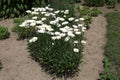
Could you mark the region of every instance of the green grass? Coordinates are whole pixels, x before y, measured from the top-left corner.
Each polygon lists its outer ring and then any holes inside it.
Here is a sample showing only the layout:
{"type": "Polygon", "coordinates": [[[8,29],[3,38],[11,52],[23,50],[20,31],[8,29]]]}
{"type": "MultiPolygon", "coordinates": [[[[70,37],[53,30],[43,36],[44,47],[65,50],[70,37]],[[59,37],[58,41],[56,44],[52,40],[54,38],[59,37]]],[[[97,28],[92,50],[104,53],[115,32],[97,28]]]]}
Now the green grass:
{"type": "Polygon", "coordinates": [[[120,13],[118,12],[116,13],[110,13],[106,15],[107,21],[108,22],[107,29],[107,42],[105,48],[105,54],[109,59],[111,63],[111,71],[114,75],[120,79],[120,13]]]}

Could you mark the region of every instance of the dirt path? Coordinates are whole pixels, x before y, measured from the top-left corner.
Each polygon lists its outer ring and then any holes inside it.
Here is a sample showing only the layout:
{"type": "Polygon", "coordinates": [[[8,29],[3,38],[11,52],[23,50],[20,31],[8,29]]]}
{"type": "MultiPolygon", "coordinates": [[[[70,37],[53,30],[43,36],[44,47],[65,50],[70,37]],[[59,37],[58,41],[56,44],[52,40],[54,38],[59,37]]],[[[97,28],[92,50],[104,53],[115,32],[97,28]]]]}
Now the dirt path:
{"type": "MultiPolygon", "coordinates": [[[[0,58],[2,62],[3,66],[3,68],[0,72],[0,80],[52,80],[52,78],[43,71],[42,72],[40,65],[39,67],[38,63],[31,59],[28,52],[27,51],[27,45],[26,41],[16,41],[16,37],[14,33],[12,33],[11,28],[13,27],[12,20],[2,20],[4,21],[0,21],[0,25],[3,25],[9,27],[10,34],[11,32],[10,38],[6,39],[7,40],[0,41],[0,58]]],[[[94,18],[93,23],[91,26],[90,30],[88,30],[85,34],[86,39],[87,37],[87,43],[85,46],[83,56],[83,62],[80,66],[80,70],[81,70],[77,76],[71,79],[66,79],[69,80],[96,80],[99,78],[99,74],[103,69],[102,58],[103,60],[103,49],[106,39],[105,41],[105,37],[106,27],[105,29],[106,23],[105,19],[103,16],[99,16],[96,18],[94,18]]],[[[58,80],[57,78],[56,80],[58,80]]]]}
{"type": "Polygon", "coordinates": [[[41,68],[38,64],[38,63],[31,59],[28,52],[27,51],[27,45],[26,41],[16,41],[16,37],[14,33],[11,32],[11,28],[13,27],[13,23],[12,20],[2,20],[4,21],[0,21],[0,25],[3,25],[8,27],[10,32],[10,38],[6,39],[7,40],[0,41],[0,58],[2,62],[3,66],[3,68],[0,72],[0,80],[51,80],[49,76],[48,75],[47,76],[45,72],[41,70],[41,68]]]}
{"type": "Polygon", "coordinates": [[[108,9],[107,6],[99,7],[98,8],[102,13],[102,15],[106,15],[107,13],[116,12],[120,12],[120,3],[117,3],[115,7],[116,8],[112,8],[108,9]]]}
{"type": "Polygon", "coordinates": [[[99,78],[99,74],[102,70],[103,72],[103,64],[102,62],[103,58],[103,54],[104,50],[103,50],[105,42],[106,42],[105,33],[106,35],[106,22],[105,18],[101,15],[95,18],[93,18],[93,21],[90,29],[86,32],[85,31],[85,36],[87,39],[87,44],[85,44],[85,46],[83,54],[83,62],[80,67],[80,71],[78,75],[79,76],[73,79],[68,79],[71,80],[97,80],[99,78]]]}

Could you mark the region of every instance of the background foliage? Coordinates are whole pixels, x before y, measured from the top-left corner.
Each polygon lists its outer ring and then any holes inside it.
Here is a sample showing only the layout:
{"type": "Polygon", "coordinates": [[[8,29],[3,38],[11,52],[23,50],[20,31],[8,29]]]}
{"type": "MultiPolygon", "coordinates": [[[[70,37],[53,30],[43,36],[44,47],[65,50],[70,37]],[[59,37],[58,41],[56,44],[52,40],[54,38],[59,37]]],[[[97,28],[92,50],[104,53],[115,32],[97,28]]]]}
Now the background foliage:
{"type": "Polygon", "coordinates": [[[73,0],[50,0],[50,3],[51,7],[55,8],[53,9],[58,9],[59,11],[59,9],[63,10],[67,9],[71,11],[72,13],[70,14],[74,14],[74,7],[73,3],[75,3],[75,1],[73,0]]]}
{"type": "Polygon", "coordinates": [[[79,0],[75,0],[77,1],[71,0],[0,0],[0,17],[6,17],[4,18],[11,17],[17,17],[26,13],[24,13],[27,9],[31,9],[33,7],[39,7],[47,5],[51,5],[53,8],[60,9],[66,9],[73,10],[74,9],[72,4],[70,3],[79,2],[81,1],[79,0]]]}
{"type": "Polygon", "coordinates": [[[0,0],[0,17],[6,17],[4,18],[11,17],[17,17],[23,14],[24,14],[25,10],[27,9],[31,9],[31,7],[41,6],[45,3],[44,2],[43,0],[0,0]]]}
{"type": "Polygon", "coordinates": [[[103,6],[104,5],[106,0],[84,0],[86,5],[91,6],[103,6]]]}

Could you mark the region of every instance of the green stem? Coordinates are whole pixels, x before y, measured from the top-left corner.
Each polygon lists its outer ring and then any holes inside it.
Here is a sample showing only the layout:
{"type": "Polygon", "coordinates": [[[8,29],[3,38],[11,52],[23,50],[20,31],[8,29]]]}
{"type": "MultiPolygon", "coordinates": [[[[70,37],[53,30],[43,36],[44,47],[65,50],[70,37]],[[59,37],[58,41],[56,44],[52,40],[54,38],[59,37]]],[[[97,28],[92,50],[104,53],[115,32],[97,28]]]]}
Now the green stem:
{"type": "Polygon", "coordinates": [[[62,76],[62,80],[65,80],[65,78],[66,77],[62,76]]]}

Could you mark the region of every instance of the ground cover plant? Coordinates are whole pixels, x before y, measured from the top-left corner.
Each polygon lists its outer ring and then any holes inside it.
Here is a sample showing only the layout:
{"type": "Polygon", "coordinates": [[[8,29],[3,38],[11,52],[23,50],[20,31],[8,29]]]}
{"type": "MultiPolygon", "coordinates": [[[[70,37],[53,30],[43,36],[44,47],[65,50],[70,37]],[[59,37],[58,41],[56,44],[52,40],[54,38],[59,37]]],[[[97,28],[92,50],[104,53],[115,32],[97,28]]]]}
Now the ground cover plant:
{"type": "Polygon", "coordinates": [[[104,58],[103,62],[104,64],[103,68],[104,66],[104,72],[100,74],[100,79],[98,80],[118,80],[110,71],[110,66],[111,66],[110,62],[108,58],[104,58]]]}
{"type": "Polygon", "coordinates": [[[116,78],[117,76],[120,80],[120,48],[119,50],[120,46],[119,44],[120,42],[119,38],[120,39],[119,35],[120,37],[120,22],[119,24],[120,17],[120,13],[119,12],[117,13],[110,13],[106,15],[107,21],[108,22],[107,29],[107,43],[105,47],[105,55],[109,58],[111,65],[112,63],[111,70],[113,71],[110,71],[116,75],[116,78]]]}
{"type": "MultiPolygon", "coordinates": [[[[28,45],[29,53],[30,51],[32,57],[41,64],[46,71],[55,76],[60,76],[58,77],[64,76],[68,76],[73,74],[78,71],[78,67],[81,62],[83,45],[83,44],[87,43],[83,40],[83,35],[86,29],[86,27],[84,27],[84,18],[75,18],[75,16],[71,16],[69,10],[55,10],[52,8],[46,7],[43,7],[39,8],[32,8],[32,10],[27,10],[26,12],[28,13],[29,17],[30,18],[26,18],[24,22],[21,23],[21,21],[22,20],[14,20],[14,22],[19,23],[19,21],[20,21],[20,23],[18,27],[24,30],[25,29],[30,29],[31,27],[34,28],[34,32],[32,36],[28,37],[28,45]]],[[[28,33],[31,34],[31,32],[28,33]]],[[[18,31],[19,33],[19,30],[18,31]]],[[[21,33],[21,30],[20,31],[21,33]]]]}
{"type": "Polygon", "coordinates": [[[8,28],[3,26],[0,26],[0,40],[3,39],[5,39],[9,37],[9,35],[8,28]]]}

